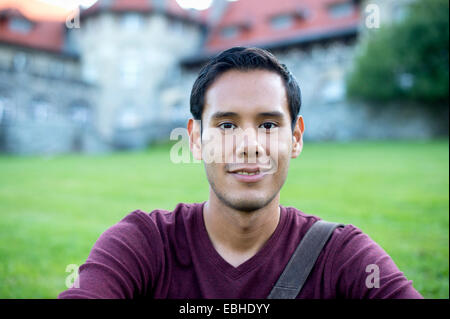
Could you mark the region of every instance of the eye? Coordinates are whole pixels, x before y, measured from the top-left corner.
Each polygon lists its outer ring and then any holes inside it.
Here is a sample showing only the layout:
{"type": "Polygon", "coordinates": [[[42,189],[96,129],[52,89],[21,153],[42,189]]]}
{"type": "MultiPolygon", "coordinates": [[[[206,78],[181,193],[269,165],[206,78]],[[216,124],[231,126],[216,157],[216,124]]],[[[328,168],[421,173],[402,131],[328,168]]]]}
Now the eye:
{"type": "Polygon", "coordinates": [[[270,122],[266,122],[264,123],[259,127],[266,129],[266,130],[270,130],[278,126],[274,123],[270,122]]]}
{"type": "Polygon", "coordinates": [[[230,130],[236,128],[236,127],[233,123],[227,122],[220,124],[219,127],[220,128],[224,130],[230,130]]]}

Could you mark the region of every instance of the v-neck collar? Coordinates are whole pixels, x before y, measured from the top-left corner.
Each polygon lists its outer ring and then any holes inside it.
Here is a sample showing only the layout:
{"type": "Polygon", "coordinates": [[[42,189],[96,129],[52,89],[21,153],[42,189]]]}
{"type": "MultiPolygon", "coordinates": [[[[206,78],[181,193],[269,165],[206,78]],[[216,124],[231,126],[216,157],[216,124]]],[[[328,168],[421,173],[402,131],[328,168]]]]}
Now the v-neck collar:
{"type": "Polygon", "coordinates": [[[220,272],[232,279],[235,280],[266,262],[267,260],[266,256],[274,250],[274,247],[283,231],[286,225],[287,218],[285,207],[279,205],[280,209],[280,218],[277,227],[271,236],[256,254],[246,261],[237,267],[235,267],[229,263],[216,251],[210,239],[204,222],[203,213],[203,209],[206,202],[197,205],[197,210],[195,216],[197,229],[199,230],[199,245],[201,248],[200,254],[205,254],[206,259],[217,267],[220,272]]]}

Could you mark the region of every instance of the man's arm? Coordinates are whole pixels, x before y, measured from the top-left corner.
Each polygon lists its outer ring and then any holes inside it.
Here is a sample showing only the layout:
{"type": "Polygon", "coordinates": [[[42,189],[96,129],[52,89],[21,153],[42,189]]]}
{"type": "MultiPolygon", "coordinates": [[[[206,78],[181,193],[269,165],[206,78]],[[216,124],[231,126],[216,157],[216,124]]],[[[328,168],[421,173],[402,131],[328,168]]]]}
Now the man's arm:
{"type": "Polygon", "coordinates": [[[144,212],[133,212],[118,223],[104,232],[95,243],[86,262],[80,266],[78,279],[73,287],[59,294],[58,298],[65,299],[105,298],[106,299],[129,298],[148,294],[155,274],[158,270],[157,258],[158,236],[150,237],[157,234],[156,228],[149,220],[144,212]]]}
{"type": "Polygon", "coordinates": [[[360,299],[364,298],[381,299],[419,299],[423,298],[412,285],[412,281],[408,280],[398,268],[390,256],[374,241],[360,230],[352,225],[348,225],[343,229],[342,237],[336,244],[334,255],[330,257],[333,262],[332,271],[333,285],[339,289],[337,297],[360,299]]]}

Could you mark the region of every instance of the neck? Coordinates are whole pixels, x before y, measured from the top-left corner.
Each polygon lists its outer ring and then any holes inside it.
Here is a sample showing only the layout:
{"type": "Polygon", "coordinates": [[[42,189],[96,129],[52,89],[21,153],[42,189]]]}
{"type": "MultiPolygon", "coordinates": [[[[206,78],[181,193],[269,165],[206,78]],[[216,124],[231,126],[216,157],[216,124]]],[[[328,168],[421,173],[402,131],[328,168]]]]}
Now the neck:
{"type": "Polygon", "coordinates": [[[275,230],[279,222],[280,217],[279,198],[279,194],[266,206],[252,212],[245,212],[236,210],[222,203],[211,190],[209,200],[205,203],[203,213],[205,225],[209,236],[215,248],[220,255],[231,264],[236,266],[255,255],[271,236],[275,230]]]}

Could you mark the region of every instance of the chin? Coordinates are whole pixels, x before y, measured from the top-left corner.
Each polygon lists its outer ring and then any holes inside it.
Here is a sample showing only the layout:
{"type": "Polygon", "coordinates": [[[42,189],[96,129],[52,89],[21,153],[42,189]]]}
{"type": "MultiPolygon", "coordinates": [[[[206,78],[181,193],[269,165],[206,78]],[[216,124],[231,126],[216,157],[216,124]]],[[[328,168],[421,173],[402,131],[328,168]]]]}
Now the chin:
{"type": "Polygon", "coordinates": [[[252,212],[260,209],[266,206],[259,201],[255,201],[245,200],[246,201],[241,201],[233,205],[232,208],[239,211],[248,212],[252,212]]]}
{"type": "Polygon", "coordinates": [[[238,211],[248,212],[252,212],[260,209],[265,207],[272,201],[276,194],[273,196],[263,196],[253,197],[249,194],[250,195],[244,197],[240,196],[234,198],[230,198],[227,193],[227,195],[221,194],[222,196],[216,193],[219,198],[225,205],[238,211]]]}

